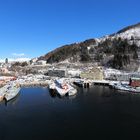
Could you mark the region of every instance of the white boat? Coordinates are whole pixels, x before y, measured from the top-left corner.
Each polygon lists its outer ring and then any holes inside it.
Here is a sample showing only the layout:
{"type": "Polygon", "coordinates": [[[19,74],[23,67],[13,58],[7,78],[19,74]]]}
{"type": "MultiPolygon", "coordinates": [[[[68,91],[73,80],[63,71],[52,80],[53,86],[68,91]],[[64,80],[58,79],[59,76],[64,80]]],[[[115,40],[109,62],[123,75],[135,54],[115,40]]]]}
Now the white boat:
{"type": "Polygon", "coordinates": [[[70,85],[69,84],[69,89],[68,94],[69,96],[73,96],[77,93],[77,89],[76,89],[70,85]]]}
{"type": "Polygon", "coordinates": [[[69,89],[64,89],[60,87],[59,87],[57,84],[55,88],[57,92],[57,94],[58,92],[60,96],[64,96],[68,93],[69,89]]]}
{"type": "Polygon", "coordinates": [[[55,89],[60,96],[65,96],[67,94],[70,96],[72,96],[76,94],[77,92],[77,91],[74,87],[67,83],[62,80],[64,79],[58,79],[60,80],[55,80],[55,82],[49,85],[49,89],[53,89],[54,90],[55,89]]]}
{"type": "Polygon", "coordinates": [[[10,83],[4,86],[5,87],[0,88],[0,101],[4,100],[4,98],[7,102],[8,101],[12,99],[17,96],[20,90],[20,87],[18,86],[14,83],[10,83]]]}
{"type": "Polygon", "coordinates": [[[55,83],[53,82],[49,84],[49,89],[54,90],[55,88],[55,83]]]}
{"type": "Polygon", "coordinates": [[[140,93],[140,88],[135,88],[131,86],[127,85],[129,84],[116,83],[111,83],[113,84],[110,84],[114,89],[126,91],[138,93],[140,93]]]}
{"type": "Polygon", "coordinates": [[[17,96],[20,90],[20,87],[14,85],[14,86],[9,87],[9,88],[6,93],[4,97],[6,100],[7,101],[11,100],[12,99],[17,96]]]}

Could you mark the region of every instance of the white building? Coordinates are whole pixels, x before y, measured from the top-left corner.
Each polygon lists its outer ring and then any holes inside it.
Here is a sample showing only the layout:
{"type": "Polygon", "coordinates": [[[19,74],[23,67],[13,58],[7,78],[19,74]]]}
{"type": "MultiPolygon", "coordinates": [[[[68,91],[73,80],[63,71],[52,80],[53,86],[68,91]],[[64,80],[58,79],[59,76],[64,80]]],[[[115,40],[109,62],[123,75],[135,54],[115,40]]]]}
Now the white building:
{"type": "Polygon", "coordinates": [[[80,77],[81,71],[79,70],[68,70],[68,75],[71,77],[80,77]]]}
{"type": "Polygon", "coordinates": [[[42,60],[36,62],[34,62],[33,65],[46,65],[46,61],[42,60]]]}

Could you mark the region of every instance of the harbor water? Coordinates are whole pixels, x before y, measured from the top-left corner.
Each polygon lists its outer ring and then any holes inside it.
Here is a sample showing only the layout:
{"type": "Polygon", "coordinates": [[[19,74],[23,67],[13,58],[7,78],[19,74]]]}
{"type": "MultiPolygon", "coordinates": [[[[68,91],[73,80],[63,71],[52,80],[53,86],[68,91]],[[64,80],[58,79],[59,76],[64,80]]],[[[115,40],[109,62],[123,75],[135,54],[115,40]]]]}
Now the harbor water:
{"type": "Polygon", "coordinates": [[[118,91],[113,89],[109,89],[109,87],[101,86],[94,86],[90,88],[78,88],[78,92],[76,96],[71,97],[67,97],[61,98],[56,95],[49,92],[47,88],[22,88],[19,95],[13,100],[7,103],[3,102],[0,105],[0,140],[38,140],[71,139],[99,139],[103,140],[125,139],[130,138],[135,139],[139,137],[140,127],[140,95],[126,92],[118,91]]]}

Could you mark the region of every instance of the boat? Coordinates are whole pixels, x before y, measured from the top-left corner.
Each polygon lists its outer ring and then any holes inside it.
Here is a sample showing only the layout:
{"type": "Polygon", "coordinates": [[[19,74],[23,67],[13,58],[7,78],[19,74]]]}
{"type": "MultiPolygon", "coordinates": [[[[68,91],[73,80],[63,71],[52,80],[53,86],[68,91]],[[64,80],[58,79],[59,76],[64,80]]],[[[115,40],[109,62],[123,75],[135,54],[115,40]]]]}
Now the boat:
{"type": "Polygon", "coordinates": [[[1,88],[0,89],[0,101],[4,100],[4,98],[7,102],[8,101],[12,99],[17,96],[20,90],[20,88],[17,84],[13,83],[8,83],[8,84],[1,88]]]}
{"type": "Polygon", "coordinates": [[[49,89],[52,90],[56,90],[56,91],[61,97],[66,95],[71,96],[75,95],[77,92],[77,91],[74,87],[67,83],[62,79],[58,79],[60,80],[55,80],[54,82],[49,85],[49,89]]]}
{"type": "Polygon", "coordinates": [[[51,90],[55,90],[55,83],[53,82],[49,84],[49,89],[51,90]]]}
{"type": "Polygon", "coordinates": [[[137,93],[140,93],[140,88],[129,86],[131,85],[120,83],[122,82],[117,82],[119,83],[112,83],[110,84],[114,89],[126,91],[137,93]]]}
{"type": "Polygon", "coordinates": [[[17,96],[20,90],[20,87],[15,85],[11,85],[8,89],[4,97],[5,100],[6,98],[6,101],[9,101],[17,96]]]}
{"type": "Polygon", "coordinates": [[[69,87],[67,83],[63,81],[65,80],[61,79],[57,79],[59,80],[55,80],[55,88],[57,92],[57,94],[58,92],[60,96],[64,96],[68,93],[69,89],[69,87]]]}
{"type": "Polygon", "coordinates": [[[77,89],[70,85],[68,85],[69,87],[68,95],[71,96],[72,96],[76,95],[77,91],[77,89]]]}

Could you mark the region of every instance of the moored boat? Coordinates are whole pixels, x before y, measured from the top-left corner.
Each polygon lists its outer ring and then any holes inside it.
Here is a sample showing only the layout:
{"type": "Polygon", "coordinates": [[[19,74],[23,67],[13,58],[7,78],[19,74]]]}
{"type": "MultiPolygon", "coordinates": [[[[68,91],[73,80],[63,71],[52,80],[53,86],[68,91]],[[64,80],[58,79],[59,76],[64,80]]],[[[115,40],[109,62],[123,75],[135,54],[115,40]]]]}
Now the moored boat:
{"type": "Polygon", "coordinates": [[[15,86],[11,86],[6,93],[4,97],[6,100],[7,101],[9,101],[17,96],[20,90],[20,87],[13,85],[15,86]]]}
{"type": "Polygon", "coordinates": [[[69,96],[73,96],[77,93],[77,89],[76,89],[70,85],[69,86],[70,91],[69,89],[68,94],[69,96]]]}
{"type": "Polygon", "coordinates": [[[137,93],[140,93],[140,88],[129,86],[131,85],[125,84],[124,84],[120,82],[121,83],[112,83],[110,84],[114,89],[126,91],[137,93]]]}
{"type": "Polygon", "coordinates": [[[49,85],[49,89],[57,90],[55,91],[61,96],[65,96],[67,93],[68,96],[72,96],[76,94],[77,92],[77,91],[74,87],[67,83],[62,79],[58,79],[60,80],[56,80],[51,84],[49,85]]]}
{"type": "Polygon", "coordinates": [[[8,101],[12,99],[17,96],[20,90],[20,88],[17,84],[13,83],[8,83],[8,84],[1,88],[0,91],[0,101],[4,100],[4,98],[7,102],[8,101]]]}

